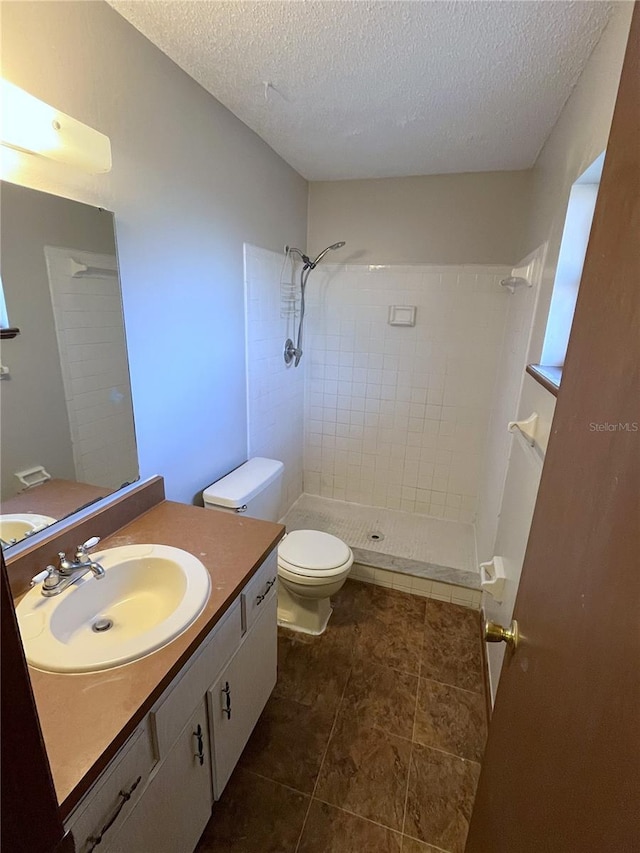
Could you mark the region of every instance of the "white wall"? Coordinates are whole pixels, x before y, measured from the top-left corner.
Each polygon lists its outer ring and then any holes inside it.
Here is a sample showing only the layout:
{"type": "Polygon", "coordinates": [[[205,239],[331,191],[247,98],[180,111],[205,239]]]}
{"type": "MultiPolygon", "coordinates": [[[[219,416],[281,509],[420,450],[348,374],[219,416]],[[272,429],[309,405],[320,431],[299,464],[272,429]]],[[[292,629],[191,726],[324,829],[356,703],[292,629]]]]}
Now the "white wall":
{"type": "Polygon", "coordinates": [[[510,272],[509,267],[463,266],[343,266],[322,264],[311,274],[308,285],[306,430],[304,491],[344,500],[466,521],[474,519],[488,422],[509,297],[498,281],[510,272]],[[387,324],[389,305],[417,305],[416,327],[394,327],[387,324]]]}
{"type": "MultiPolygon", "coordinates": [[[[619,4],[542,151],[533,171],[533,199],[528,230],[528,244],[531,249],[546,243],[547,249],[527,362],[538,362],[541,353],[567,207],[572,184],[606,147],[628,33],[633,4],[624,2],[619,4]]],[[[505,600],[500,606],[485,595],[484,608],[487,616],[506,626],[511,621],[537,493],[539,478],[527,465],[521,450],[514,448],[510,458],[494,552],[504,556],[508,579],[505,600]]],[[[539,416],[536,437],[537,444],[545,452],[552,429],[555,398],[531,377],[525,374],[518,406],[518,418],[525,418],[534,410],[539,416]]],[[[495,698],[504,651],[502,644],[489,644],[487,648],[492,694],[495,698]]]]}
{"type": "Polygon", "coordinates": [[[532,173],[532,194],[530,211],[527,223],[526,253],[545,243],[548,247],[532,341],[530,361],[538,362],[541,354],[568,203],[572,185],[606,148],[633,7],[632,2],[618,2],[603,34],[539,156],[532,173]]]}
{"type": "Polygon", "coordinates": [[[384,179],[313,182],[309,185],[309,214],[308,247],[312,255],[338,240],[347,241],[343,256],[347,263],[392,264],[507,264],[511,267],[524,256],[523,243],[530,200],[530,171],[512,171],[423,176],[384,179]]]}
{"type": "Polygon", "coordinates": [[[243,252],[244,240],[278,251],[286,243],[304,245],[306,233],[307,183],[253,133],[104,2],[38,2],[2,3],[2,75],[37,96],[110,136],[114,168],[109,175],[90,176],[25,155],[10,180],[115,210],[116,226],[141,474],[163,473],[169,498],[190,502],[205,486],[246,459],[243,252]]]}
{"type": "MultiPolygon", "coordinates": [[[[281,504],[278,518],[282,518],[302,492],[303,468],[303,442],[304,368],[285,365],[283,357],[284,341],[293,336],[293,315],[288,316],[281,300],[280,285],[284,255],[245,244],[245,280],[247,369],[248,457],[259,456],[281,460],[284,464],[284,472],[281,504]]],[[[291,267],[288,262],[283,273],[290,282],[291,267]]]]}

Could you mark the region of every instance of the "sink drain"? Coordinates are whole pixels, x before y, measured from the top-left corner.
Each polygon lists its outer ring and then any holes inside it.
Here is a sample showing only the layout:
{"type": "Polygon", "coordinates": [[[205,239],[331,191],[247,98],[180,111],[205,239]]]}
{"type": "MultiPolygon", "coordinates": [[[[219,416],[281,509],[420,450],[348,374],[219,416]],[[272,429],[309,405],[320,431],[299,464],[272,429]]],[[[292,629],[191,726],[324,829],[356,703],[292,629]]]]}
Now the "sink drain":
{"type": "Polygon", "coordinates": [[[92,630],[97,633],[105,632],[110,629],[113,625],[113,621],[107,618],[103,618],[95,621],[92,626],[92,630]]]}
{"type": "Polygon", "coordinates": [[[384,534],[378,531],[370,531],[367,536],[368,540],[375,542],[379,542],[385,539],[384,534]]]}

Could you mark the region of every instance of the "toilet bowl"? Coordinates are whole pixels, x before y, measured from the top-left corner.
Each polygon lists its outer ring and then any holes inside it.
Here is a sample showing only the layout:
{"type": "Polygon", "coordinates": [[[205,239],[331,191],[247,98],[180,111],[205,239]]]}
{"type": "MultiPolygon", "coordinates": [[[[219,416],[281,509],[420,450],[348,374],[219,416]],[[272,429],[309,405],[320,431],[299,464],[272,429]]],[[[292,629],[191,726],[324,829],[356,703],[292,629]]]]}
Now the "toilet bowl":
{"type": "MultiPolygon", "coordinates": [[[[317,635],[324,631],[332,612],[330,597],[340,589],[346,580],[353,561],[351,549],[339,538],[318,530],[296,530],[285,535],[278,548],[278,623],[292,630],[317,635]]],[[[204,490],[203,497],[206,508],[272,521],[278,520],[282,478],[284,466],[280,461],[259,457],[254,457],[204,490]]]]}
{"type": "Polygon", "coordinates": [[[340,539],[324,532],[313,530],[296,530],[286,535],[278,549],[278,623],[288,628],[310,634],[319,635],[325,630],[332,612],[330,597],[339,591],[348,576],[353,560],[351,549],[340,539]]]}

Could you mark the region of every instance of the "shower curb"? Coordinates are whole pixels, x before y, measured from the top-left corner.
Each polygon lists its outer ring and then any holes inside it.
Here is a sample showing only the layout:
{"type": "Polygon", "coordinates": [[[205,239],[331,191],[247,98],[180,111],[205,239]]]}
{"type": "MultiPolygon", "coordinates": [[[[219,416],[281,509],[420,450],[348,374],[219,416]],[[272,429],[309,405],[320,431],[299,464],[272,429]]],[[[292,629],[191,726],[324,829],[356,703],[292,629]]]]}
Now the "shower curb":
{"type": "Polygon", "coordinates": [[[379,552],[350,546],[353,553],[355,562],[376,569],[386,570],[410,576],[423,578],[475,590],[481,590],[480,576],[476,573],[437,564],[389,555],[379,552]]]}

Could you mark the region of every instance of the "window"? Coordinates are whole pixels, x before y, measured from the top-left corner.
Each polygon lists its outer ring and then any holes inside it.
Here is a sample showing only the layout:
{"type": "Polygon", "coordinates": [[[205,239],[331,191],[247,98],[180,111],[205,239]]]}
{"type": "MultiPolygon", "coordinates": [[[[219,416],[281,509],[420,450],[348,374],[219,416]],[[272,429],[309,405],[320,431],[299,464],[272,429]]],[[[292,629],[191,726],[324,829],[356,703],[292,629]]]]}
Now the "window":
{"type": "Polygon", "coordinates": [[[10,327],[4,294],[4,289],[2,283],[1,274],[0,277],[0,338],[5,339],[15,338],[19,333],[19,329],[14,327],[10,327]]]}
{"type": "Polygon", "coordinates": [[[0,329],[7,329],[9,325],[5,299],[4,294],[4,289],[2,283],[1,274],[0,277],[0,329]]]}
{"type": "Polygon", "coordinates": [[[540,374],[557,390],[565,357],[590,234],[605,154],[604,151],[585,172],[576,180],[571,189],[562,238],[540,364],[531,366],[530,372],[540,380],[540,374]]]}

